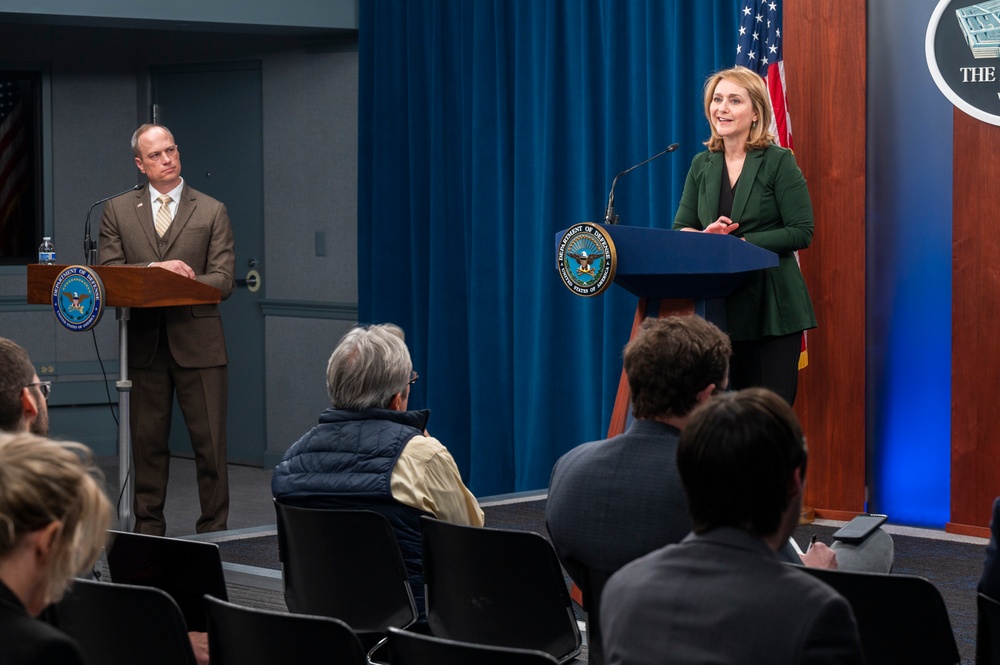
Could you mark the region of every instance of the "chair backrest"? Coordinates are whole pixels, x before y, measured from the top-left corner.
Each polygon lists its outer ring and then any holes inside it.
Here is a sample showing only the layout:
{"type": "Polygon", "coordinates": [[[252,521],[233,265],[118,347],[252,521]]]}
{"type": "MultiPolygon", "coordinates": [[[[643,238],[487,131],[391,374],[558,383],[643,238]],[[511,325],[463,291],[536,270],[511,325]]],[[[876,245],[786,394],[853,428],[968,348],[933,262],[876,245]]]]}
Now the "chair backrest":
{"type": "Polygon", "coordinates": [[[461,642],[392,628],[389,632],[388,645],[389,662],[393,665],[554,665],[559,662],[551,655],[542,651],[476,644],[461,642]]]}
{"type": "Polygon", "coordinates": [[[206,632],[206,623],[203,596],[208,594],[223,600],[228,600],[219,547],[214,543],[111,530],[106,548],[109,573],[112,581],[116,583],[155,587],[168,593],[179,606],[189,630],[206,632]]]}
{"type": "Polygon", "coordinates": [[[583,608],[586,613],[586,629],[587,633],[588,661],[589,665],[604,665],[605,661],[603,651],[603,639],[600,627],[600,602],[604,587],[614,571],[609,572],[593,569],[578,562],[573,562],[574,568],[582,573],[581,579],[576,580],[582,594],[583,608]]]}
{"type": "Polygon", "coordinates": [[[976,665],[1000,665],[1000,602],[980,592],[977,597],[978,616],[977,623],[976,660],[976,665]]]}
{"type": "Polygon", "coordinates": [[[579,651],[581,639],[568,592],[555,551],[546,539],[535,532],[462,526],[425,517],[423,521],[423,550],[428,624],[433,635],[458,641],[543,651],[562,661],[572,659],[579,651]]]}
{"type": "Polygon", "coordinates": [[[374,511],[302,508],[275,501],[279,549],[286,604],[291,612],[332,617],[346,622],[356,632],[385,633],[390,626],[405,627],[416,621],[417,612],[407,579],[407,572],[392,528],[387,519],[374,511]]]}
{"type": "Polygon", "coordinates": [[[82,580],[76,580],[60,603],[55,606],[53,624],[79,642],[86,665],[160,665],[195,664],[195,659],[184,619],[178,606],[168,594],[157,588],[82,580]]]}
{"type": "Polygon", "coordinates": [[[939,591],[929,580],[919,576],[828,570],[803,567],[805,571],[824,581],[846,598],[852,607],[858,626],[866,663],[920,663],[924,665],[953,665],[961,661],[946,606],[939,591]]]}
{"type": "Polygon", "coordinates": [[[274,612],[240,606],[205,595],[204,599],[208,621],[209,650],[211,665],[266,665],[284,663],[312,663],[327,662],[339,665],[366,665],[366,655],[358,638],[346,623],[334,618],[274,612]]]}

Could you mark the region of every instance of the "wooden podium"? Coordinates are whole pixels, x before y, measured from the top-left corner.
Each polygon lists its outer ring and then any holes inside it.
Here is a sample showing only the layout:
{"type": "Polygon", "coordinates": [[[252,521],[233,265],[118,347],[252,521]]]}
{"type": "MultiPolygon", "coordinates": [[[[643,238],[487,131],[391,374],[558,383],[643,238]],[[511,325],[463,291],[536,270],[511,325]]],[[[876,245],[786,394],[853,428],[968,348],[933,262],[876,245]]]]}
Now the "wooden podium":
{"type": "MultiPolygon", "coordinates": [[[[732,236],[630,226],[600,225],[614,242],[617,259],[614,283],[639,297],[630,337],[634,337],[645,317],[696,313],[726,330],[724,298],[734,290],[754,271],[778,266],[778,255],[732,236]]],[[[608,438],[624,432],[629,411],[630,394],[626,375],[623,369],[608,433],[608,438]]],[[[556,234],[557,248],[565,231],[556,234]]]]}
{"type": "MultiPolygon", "coordinates": [[[[128,375],[128,344],[127,327],[131,308],[161,307],[221,303],[221,293],[218,289],[158,267],[124,266],[89,266],[99,277],[104,286],[105,306],[114,306],[119,324],[119,379],[116,383],[119,399],[118,447],[119,457],[119,527],[124,530],[131,530],[133,523],[132,507],[133,495],[129,400],[131,385],[128,375]]],[[[27,303],[52,305],[54,281],[69,266],[32,264],[27,266],[27,303]]]]}

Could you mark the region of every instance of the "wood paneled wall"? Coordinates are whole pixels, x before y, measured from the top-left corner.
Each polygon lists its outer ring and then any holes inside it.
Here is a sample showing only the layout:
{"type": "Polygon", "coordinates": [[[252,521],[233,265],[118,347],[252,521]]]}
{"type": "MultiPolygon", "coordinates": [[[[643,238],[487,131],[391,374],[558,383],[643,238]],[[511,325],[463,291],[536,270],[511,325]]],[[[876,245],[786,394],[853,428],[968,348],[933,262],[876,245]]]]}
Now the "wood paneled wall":
{"type": "Polygon", "coordinates": [[[997,231],[997,216],[992,194],[1000,177],[1000,128],[975,119],[955,108],[953,124],[953,199],[952,338],[951,517],[947,531],[987,537],[993,499],[1000,493],[1000,409],[997,405],[997,394],[1000,383],[1000,346],[993,323],[1000,297],[1000,236],[997,231]]]}
{"type": "Polygon", "coordinates": [[[865,497],[865,366],[866,82],[866,0],[786,0],[784,7],[784,55],[795,155],[809,185],[816,223],[812,247],[800,253],[803,272],[813,300],[819,327],[808,335],[809,366],[800,373],[800,387],[796,404],[810,447],[806,502],[822,517],[844,519],[863,510],[865,497]]]}

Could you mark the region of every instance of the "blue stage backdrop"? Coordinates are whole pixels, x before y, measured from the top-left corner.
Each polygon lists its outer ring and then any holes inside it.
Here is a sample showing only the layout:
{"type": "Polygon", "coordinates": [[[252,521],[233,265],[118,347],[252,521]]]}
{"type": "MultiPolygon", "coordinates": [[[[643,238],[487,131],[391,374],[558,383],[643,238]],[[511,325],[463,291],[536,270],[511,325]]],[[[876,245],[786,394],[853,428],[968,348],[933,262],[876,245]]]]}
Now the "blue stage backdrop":
{"type": "Polygon", "coordinates": [[[433,409],[429,430],[449,447],[474,492],[486,495],[546,487],[553,462],[570,447],[605,435],[637,299],[616,286],[597,298],[575,297],[561,284],[555,270],[555,232],[581,221],[602,221],[610,183],[615,174],[678,141],[680,149],[624,177],[616,189],[616,208],[623,224],[669,228],[689,164],[709,133],[702,106],[702,85],[711,71],[734,64],[739,0],[695,2],[688,0],[421,0],[370,0],[360,3],[359,188],[359,317],[362,323],[394,321],[405,329],[419,379],[410,404],[433,409]]]}

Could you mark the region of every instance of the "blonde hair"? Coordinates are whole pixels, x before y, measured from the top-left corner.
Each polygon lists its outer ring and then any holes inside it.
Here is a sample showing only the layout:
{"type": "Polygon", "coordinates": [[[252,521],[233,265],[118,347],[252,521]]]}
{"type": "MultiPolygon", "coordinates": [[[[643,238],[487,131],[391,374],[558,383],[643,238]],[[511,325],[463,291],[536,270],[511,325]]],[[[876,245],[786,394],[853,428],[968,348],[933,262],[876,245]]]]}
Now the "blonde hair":
{"type": "Polygon", "coordinates": [[[100,470],[94,465],[91,451],[81,444],[70,442],[57,442],[29,433],[0,435],[0,560],[6,558],[18,547],[25,536],[55,523],[59,524],[52,546],[46,589],[46,603],[58,602],[75,575],[93,566],[103,547],[109,526],[111,507],[102,487],[100,470]]]}
{"type": "Polygon", "coordinates": [[[742,66],[737,66],[719,71],[709,77],[704,88],[704,110],[711,132],[710,139],[704,143],[711,152],[718,152],[724,150],[724,142],[717,132],[711,117],[711,104],[717,86],[723,79],[747,89],[754,112],[758,118],[750,130],[745,147],[746,151],[762,149],[776,142],[776,138],[770,130],[773,115],[766,86],[763,79],[754,71],[742,66]]]}

